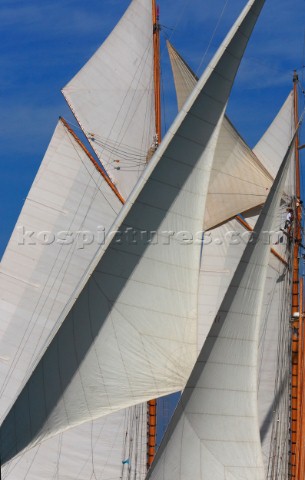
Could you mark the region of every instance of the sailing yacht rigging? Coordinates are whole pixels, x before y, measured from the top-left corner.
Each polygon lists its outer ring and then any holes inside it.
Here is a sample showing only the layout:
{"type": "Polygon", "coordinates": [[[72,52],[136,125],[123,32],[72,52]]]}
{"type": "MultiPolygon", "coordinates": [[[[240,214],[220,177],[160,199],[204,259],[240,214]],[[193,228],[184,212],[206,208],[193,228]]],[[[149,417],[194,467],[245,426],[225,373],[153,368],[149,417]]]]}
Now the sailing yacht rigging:
{"type": "MultiPolygon", "coordinates": [[[[89,436],[92,449],[95,426],[100,423],[101,431],[117,422],[120,447],[124,430],[121,413],[123,408],[138,409],[133,417],[145,418],[146,412],[133,405],[183,388],[197,358],[197,285],[201,277],[199,267],[203,249],[201,239],[190,246],[168,235],[170,231],[198,232],[213,227],[247,209],[261,205],[269,194],[259,225],[261,230],[271,227],[281,198],[291,147],[271,191],[272,176],[250,151],[224,116],[224,110],[242,54],[264,2],[257,0],[248,3],[207,69],[194,88],[172,126],[146,167],[147,153],[160,137],[154,119],[153,96],[151,78],[153,51],[149,46],[157,28],[142,29],[143,18],[149,23],[154,9],[148,1],[134,0],[121,21],[101,49],[63,91],[96,153],[104,163],[111,181],[105,181],[87,153],[62,120],[58,125],[47,153],[23,210],[23,219],[31,225],[47,219],[51,231],[66,228],[66,224],[89,231],[98,217],[104,224],[105,244],[78,252],[71,246],[68,254],[61,244],[45,254],[43,246],[38,256],[20,271],[8,253],[4,258],[2,276],[6,299],[3,308],[7,318],[6,340],[14,336],[16,354],[4,375],[2,390],[5,394],[6,409],[11,408],[1,427],[1,455],[7,479],[14,475],[26,448],[34,447],[33,464],[42,447],[54,438],[76,433],[71,449],[83,431],[89,436]],[[100,127],[100,105],[104,110],[109,94],[91,87],[84,93],[84,76],[95,85],[97,71],[104,77],[109,44],[112,56],[126,46],[119,31],[131,24],[136,35],[143,33],[143,42],[130,52],[134,70],[125,77],[142,88],[124,91],[118,62],[118,74],[105,79],[123,98],[123,115],[131,127],[130,138],[119,121],[100,127]],[[252,190],[219,213],[219,217],[207,213],[209,201],[211,213],[220,185],[225,187],[221,194],[225,196],[232,158],[228,155],[228,165],[222,165],[223,145],[227,146],[237,162],[244,151],[248,167],[255,178],[252,190]],[[127,235],[131,227],[137,232],[158,232],[159,243],[140,241],[133,243],[127,235]],[[136,169],[129,168],[130,157],[142,158],[136,169]],[[19,329],[23,319],[31,319],[25,330],[19,329]],[[62,190],[58,200],[56,182],[60,182],[62,190]],[[121,239],[113,234],[119,230],[126,233],[121,239]],[[130,114],[137,117],[133,123],[127,119],[130,114]],[[131,139],[141,139],[140,145],[132,143],[131,139]],[[125,163],[125,169],[112,166],[125,163]],[[17,454],[16,463],[8,463],[17,454]],[[133,14],[139,9],[139,18],[133,14]],[[140,126],[145,134],[139,135],[140,126]],[[133,102],[136,97],[136,112],[133,102]]],[[[263,284],[268,268],[267,254],[270,247],[250,246],[244,252],[250,267],[239,267],[232,281],[249,282],[254,268],[263,284]]],[[[250,462],[239,467],[263,475],[263,466],[257,420],[253,414],[256,425],[252,424],[248,448],[250,462]]],[[[143,459],[139,460],[137,453],[125,451],[119,469],[143,479],[143,459]]],[[[263,287],[252,298],[253,316],[258,319],[263,287]]],[[[258,325],[250,322],[253,342],[258,343],[258,325]]],[[[245,177],[235,174],[237,192],[243,188],[245,177]]],[[[255,363],[248,378],[253,389],[256,382],[255,363]]],[[[251,407],[255,407],[256,389],[251,394],[251,407]]],[[[108,107],[105,117],[114,112],[108,107]]],[[[124,58],[131,69],[128,54],[124,58]]],[[[150,476],[160,468],[156,464],[150,476]]],[[[80,241],[89,243],[81,234],[80,241]]],[[[107,445],[106,457],[111,455],[107,445]]],[[[209,285],[203,282],[203,291],[209,285]]],[[[133,44],[133,34],[128,43],[133,44]]]]}

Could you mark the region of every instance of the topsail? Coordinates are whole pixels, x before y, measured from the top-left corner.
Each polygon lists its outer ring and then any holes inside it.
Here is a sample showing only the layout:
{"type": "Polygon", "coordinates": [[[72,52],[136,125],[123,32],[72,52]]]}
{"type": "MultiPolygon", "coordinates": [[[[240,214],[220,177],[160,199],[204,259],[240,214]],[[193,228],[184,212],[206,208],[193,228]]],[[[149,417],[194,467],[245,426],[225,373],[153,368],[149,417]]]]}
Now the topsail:
{"type": "Polygon", "coordinates": [[[63,93],[68,103],[86,134],[91,144],[109,175],[115,183],[124,198],[127,198],[141,174],[150,155],[150,150],[156,142],[153,67],[153,47],[152,2],[145,0],[133,0],[121,20],[103,44],[87,63],[65,87],[63,93]]]}

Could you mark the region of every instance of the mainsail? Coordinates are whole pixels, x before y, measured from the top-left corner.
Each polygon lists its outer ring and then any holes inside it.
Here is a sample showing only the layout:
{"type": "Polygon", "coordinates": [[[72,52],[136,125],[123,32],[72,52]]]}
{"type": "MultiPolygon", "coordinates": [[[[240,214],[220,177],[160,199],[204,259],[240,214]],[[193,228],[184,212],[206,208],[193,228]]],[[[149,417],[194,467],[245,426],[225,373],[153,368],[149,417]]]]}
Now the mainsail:
{"type": "MultiPolygon", "coordinates": [[[[159,304],[157,308],[162,320],[180,319],[184,311],[183,334],[193,322],[197,296],[193,294],[196,283],[199,254],[198,246],[183,250],[176,241],[170,250],[162,248],[155,249],[153,258],[151,245],[136,245],[134,249],[123,249],[119,241],[113,240],[101,261],[98,254],[94,274],[91,268],[82,283],[85,287],[74,304],[73,308],[44,355],[2,426],[2,437],[7,438],[1,458],[5,461],[32,442],[71,426],[142,399],[142,395],[153,396],[154,392],[148,384],[143,369],[149,351],[143,353],[143,340],[148,350],[152,346],[149,329],[149,318],[145,319],[141,340],[142,351],[135,349],[130,359],[129,335],[125,331],[120,346],[120,355],[116,357],[117,344],[101,339],[110,359],[114,359],[119,371],[114,386],[110,363],[106,363],[101,376],[100,347],[98,335],[102,326],[100,315],[104,311],[106,318],[110,309],[111,316],[103,325],[105,336],[116,326],[115,337],[121,337],[120,324],[130,322],[134,339],[135,333],[135,312],[141,313],[144,308],[156,313],[153,291],[158,293],[159,304]],[[169,275],[172,290],[165,295],[158,288],[164,268],[165,252],[170,254],[167,271],[173,267],[173,275],[169,275]],[[91,332],[85,332],[83,320],[88,314],[88,300],[91,309],[91,332]],[[143,295],[140,299],[136,288],[141,282],[143,295]],[[138,367],[134,353],[144,360],[138,367]],[[105,384],[97,384],[97,379],[103,379],[107,376],[105,384]],[[100,283],[102,278],[109,281],[108,285],[100,283]],[[136,389],[145,387],[145,394],[136,389]],[[132,377],[134,382],[131,389],[129,381],[132,377]],[[124,304],[124,318],[120,315],[124,304]],[[56,376],[59,368],[61,377],[56,376]],[[52,390],[48,381],[52,380],[52,390]],[[88,398],[89,391],[94,394],[88,398]],[[127,280],[132,273],[132,280],[127,280]],[[128,310],[131,315],[127,320],[128,310]]],[[[264,1],[248,2],[248,4],[197,86],[184,111],[179,115],[115,223],[118,227],[124,220],[123,229],[132,227],[138,230],[156,228],[166,229],[176,227],[194,232],[202,226],[206,191],[211,167],[210,151],[214,149],[223,110],[244,49],[264,1]],[[153,197],[154,188],[160,197],[153,197]],[[160,190],[163,183],[167,190],[160,190]]],[[[187,372],[191,363],[184,365],[187,355],[181,355],[181,348],[174,348],[169,358],[168,351],[164,353],[167,369],[173,373],[172,366],[183,370],[174,389],[187,372]]],[[[163,387],[158,368],[152,382],[157,385],[157,394],[164,394],[168,387],[163,374],[163,387]]],[[[153,342],[160,354],[158,361],[162,361],[163,347],[169,343],[154,337],[153,342]]],[[[181,342],[178,331],[175,347],[181,342]]]]}

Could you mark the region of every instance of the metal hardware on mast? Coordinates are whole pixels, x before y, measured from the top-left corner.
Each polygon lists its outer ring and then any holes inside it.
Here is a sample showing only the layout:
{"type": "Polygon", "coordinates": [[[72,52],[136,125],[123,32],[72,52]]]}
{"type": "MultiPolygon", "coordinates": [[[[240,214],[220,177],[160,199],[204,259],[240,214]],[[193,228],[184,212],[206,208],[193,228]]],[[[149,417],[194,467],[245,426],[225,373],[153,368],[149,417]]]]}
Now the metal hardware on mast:
{"type": "MultiPolygon", "coordinates": [[[[159,12],[155,0],[152,0],[152,10],[153,32],[154,67],[154,82],[155,104],[155,128],[158,145],[161,141],[161,105],[160,82],[160,35],[159,12]]],[[[155,455],[157,431],[157,402],[155,399],[148,402],[147,443],[147,470],[151,465],[155,455]]]]}

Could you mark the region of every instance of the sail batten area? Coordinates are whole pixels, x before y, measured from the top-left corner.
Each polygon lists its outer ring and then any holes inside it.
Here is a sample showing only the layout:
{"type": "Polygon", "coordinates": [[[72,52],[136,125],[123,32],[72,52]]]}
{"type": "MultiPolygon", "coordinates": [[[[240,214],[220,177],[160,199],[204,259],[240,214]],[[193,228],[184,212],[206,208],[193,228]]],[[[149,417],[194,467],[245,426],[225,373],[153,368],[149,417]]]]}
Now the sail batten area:
{"type": "MultiPolygon", "coordinates": [[[[0,433],[6,440],[2,452],[2,461],[6,462],[23,449],[61,431],[136,403],[181,389],[185,384],[196,357],[197,289],[201,242],[185,242],[175,235],[171,242],[133,241],[119,234],[114,237],[109,235],[81,282],[75,296],[68,305],[66,318],[61,318],[62,325],[54,337],[2,425],[0,433]],[[160,287],[159,283],[164,261],[173,264],[173,269],[167,277],[167,288],[160,287]],[[162,336],[164,328],[172,331],[170,341],[162,336]],[[110,270],[106,283],[104,274],[110,270]],[[154,309],[159,314],[149,315],[154,309]],[[185,264],[190,268],[186,274],[185,264]]],[[[190,232],[194,234],[202,229],[206,197],[214,152],[225,107],[239,63],[263,1],[258,0],[249,3],[205,72],[138,182],[112,227],[124,233],[129,225],[150,232],[162,232],[190,232]],[[158,208],[159,182],[180,187],[162,192],[163,208],[158,208]],[[200,202],[184,202],[188,192],[203,196],[200,202]],[[175,164],[175,169],[167,162],[170,158],[175,164]],[[212,109],[201,108],[212,102],[212,109]]]]}
{"type": "Polygon", "coordinates": [[[270,247],[263,234],[272,231],[276,223],[292,150],[292,144],[286,155],[258,220],[256,228],[256,241],[248,243],[230,283],[182,396],[148,477],[152,480],[172,479],[209,478],[220,480],[230,478],[237,478],[249,480],[261,480],[265,478],[264,463],[262,454],[257,400],[258,394],[258,354],[262,320],[262,310],[270,252],[270,247]],[[192,445],[192,450],[187,445],[192,445]]]}
{"type": "Polygon", "coordinates": [[[104,167],[124,198],[128,196],[146,165],[147,156],[155,141],[155,121],[153,67],[153,43],[152,2],[145,0],[133,0],[121,20],[102,45],[86,64],[64,88],[63,93],[68,103],[104,167]]]}

